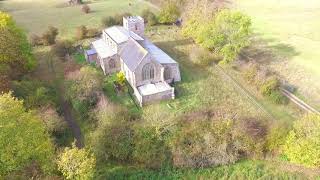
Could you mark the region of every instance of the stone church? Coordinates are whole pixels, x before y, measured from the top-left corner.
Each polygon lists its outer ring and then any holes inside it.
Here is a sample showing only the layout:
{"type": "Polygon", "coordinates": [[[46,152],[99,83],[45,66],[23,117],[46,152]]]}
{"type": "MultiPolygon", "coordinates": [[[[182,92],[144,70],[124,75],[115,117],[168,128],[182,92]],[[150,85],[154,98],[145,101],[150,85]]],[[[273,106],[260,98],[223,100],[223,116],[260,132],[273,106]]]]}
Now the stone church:
{"type": "Polygon", "coordinates": [[[91,43],[91,50],[85,51],[85,55],[88,62],[94,62],[101,67],[105,75],[115,73],[120,71],[124,73],[127,80],[134,90],[134,94],[140,105],[141,106],[157,101],[175,99],[174,88],[169,85],[170,83],[181,81],[180,72],[178,63],[144,36],[144,19],[139,16],[123,17],[123,26],[114,26],[103,30],[101,38],[91,43]]]}

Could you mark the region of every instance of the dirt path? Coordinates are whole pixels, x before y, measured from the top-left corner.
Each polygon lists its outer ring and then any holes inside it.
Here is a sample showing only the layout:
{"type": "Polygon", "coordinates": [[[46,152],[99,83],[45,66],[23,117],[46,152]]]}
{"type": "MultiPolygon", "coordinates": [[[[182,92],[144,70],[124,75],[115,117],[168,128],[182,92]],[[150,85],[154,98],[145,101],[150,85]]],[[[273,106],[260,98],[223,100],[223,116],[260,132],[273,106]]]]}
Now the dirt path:
{"type": "Polygon", "coordinates": [[[76,141],[76,145],[78,148],[82,148],[84,147],[83,138],[81,131],[81,130],[75,119],[72,114],[72,107],[69,101],[62,99],[61,101],[61,105],[63,112],[63,114],[64,118],[72,132],[73,135],[76,141]]]}
{"type": "Polygon", "coordinates": [[[57,69],[55,68],[63,69],[63,64],[61,63],[53,63],[53,58],[50,58],[50,60],[48,60],[48,66],[50,73],[52,73],[55,78],[55,84],[57,88],[58,92],[58,95],[62,112],[64,119],[67,123],[72,133],[75,140],[76,145],[79,149],[84,147],[83,135],[82,137],[81,129],[77,122],[72,113],[72,109],[73,109],[71,104],[65,97],[65,89],[64,82],[65,78],[64,75],[59,74],[59,72],[55,70],[57,69]]]}

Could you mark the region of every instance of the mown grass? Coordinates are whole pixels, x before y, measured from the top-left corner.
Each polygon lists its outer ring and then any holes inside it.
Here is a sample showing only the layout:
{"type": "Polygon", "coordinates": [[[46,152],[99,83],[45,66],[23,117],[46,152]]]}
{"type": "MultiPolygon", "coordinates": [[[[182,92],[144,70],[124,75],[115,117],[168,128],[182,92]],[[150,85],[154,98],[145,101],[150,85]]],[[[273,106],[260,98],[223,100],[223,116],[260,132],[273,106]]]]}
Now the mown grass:
{"type": "Polygon", "coordinates": [[[67,0],[7,0],[3,1],[0,1],[0,10],[9,12],[17,22],[19,26],[23,27],[28,33],[33,34],[31,33],[39,34],[46,30],[49,25],[59,28],[60,38],[73,38],[76,27],[83,25],[90,27],[101,27],[101,20],[103,17],[113,15],[119,13],[130,12],[134,14],[138,14],[145,8],[151,7],[150,3],[140,0],[106,0],[84,1],[89,3],[92,12],[88,14],[84,14],[81,10],[81,6],[66,6],[67,0]]]}
{"type": "Polygon", "coordinates": [[[256,60],[263,59],[263,64],[269,67],[274,71],[278,73],[282,78],[298,88],[298,89],[308,102],[315,106],[319,109],[320,99],[320,83],[318,83],[320,76],[320,60],[319,62],[320,52],[318,50],[320,47],[320,23],[319,19],[320,15],[320,1],[316,0],[311,0],[307,1],[301,0],[284,0],[280,1],[276,0],[261,1],[251,0],[235,0],[233,6],[238,9],[250,15],[253,21],[254,30],[258,37],[262,39],[265,46],[273,51],[275,55],[274,57],[267,57],[263,54],[256,60]]]}
{"type": "Polygon", "coordinates": [[[137,167],[111,166],[107,166],[98,171],[96,175],[96,179],[162,179],[215,179],[244,180],[271,179],[308,179],[309,177],[301,173],[297,172],[290,172],[280,169],[277,165],[264,162],[265,161],[243,161],[230,165],[222,166],[214,168],[194,169],[174,169],[170,168],[157,171],[135,168],[137,167]]]}

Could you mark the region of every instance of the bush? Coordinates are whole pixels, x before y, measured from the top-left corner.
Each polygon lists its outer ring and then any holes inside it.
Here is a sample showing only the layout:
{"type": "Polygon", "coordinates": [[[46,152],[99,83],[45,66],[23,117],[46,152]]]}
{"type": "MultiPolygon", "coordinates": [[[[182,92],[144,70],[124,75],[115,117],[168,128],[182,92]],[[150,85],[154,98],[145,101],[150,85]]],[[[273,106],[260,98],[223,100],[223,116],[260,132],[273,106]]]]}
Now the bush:
{"type": "Polygon", "coordinates": [[[248,67],[244,70],[243,74],[246,80],[250,83],[254,84],[256,80],[256,77],[258,73],[258,66],[255,64],[250,64],[249,67],[248,67]]]}
{"type": "Polygon", "coordinates": [[[49,26],[48,30],[42,35],[42,40],[44,45],[50,45],[55,44],[57,35],[58,35],[58,29],[52,26],[49,26]]]}
{"type": "Polygon", "coordinates": [[[83,13],[84,12],[86,14],[88,14],[90,11],[90,7],[86,4],[84,5],[83,5],[81,9],[83,13]]]}
{"type": "Polygon", "coordinates": [[[288,103],[288,101],[287,97],[286,97],[278,90],[276,91],[274,91],[270,94],[269,99],[273,102],[277,104],[284,104],[288,103]]]}
{"type": "Polygon", "coordinates": [[[152,26],[157,24],[158,22],[158,20],[156,16],[153,12],[148,9],[145,9],[144,11],[143,9],[142,16],[148,25],[152,26]]]}
{"type": "Polygon", "coordinates": [[[122,86],[126,85],[125,84],[126,79],[124,73],[123,72],[119,72],[118,74],[117,72],[117,83],[121,85],[122,86]]]}
{"type": "Polygon", "coordinates": [[[70,54],[72,54],[74,50],[74,48],[71,41],[58,41],[53,47],[52,45],[52,50],[58,57],[63,58],[67,55],[70,54]]]}
{"type": "Polygon", "coordinates": [[[81,40],[86,38],[87,36],[88,31],[86,27],[87,26],[82,26],[84,25],[77,27],[76,32],[76,39],[81,40]]]}
{"type": "Polygon", "coordinates": [[[279,80],[275,77],[270,77],[269,79],[264,82],[260,88],[260,92],[265,96],[271,96],[272,93],[276,91],[277,91],[280,86],[280,84],[279,80]]]}
{"type": "Polygon", "coordinates": [[[73,144],[72,148],[65,148],[65,150],[59,155],[57,163],[58,167],[58,168],[66,179],[93,179],[96,163],[96,159],[88,150],[84,149],[85,148],[81,149],[78,148],[73,144]]]}
{"type": "Polygon", "coordinates": [[[89,38],[97,37],[100,33],[100,30],[96,28],[91,28],[87,30],[87,32],[86,37],[89,38]]]}
{"type": "Polygon", "coordinates": [[[73,102],[73,100],[84,101],[88,101],[90,105],[91,104],[95,104],[96,100],[97,100],[98,94],[102,92],[102,88],[103,76],[100,71],[99,72],[96,68],[89,66],[85,66],[80,69],[80,70],[79,74],[74,81],[71,82],[70,87],[68,92],[68,96],[73,102]]]}
{"type": "Polygon", "coordinates": [[[264,82],[260,88],[260,92],[265,96],[266,96],[272,101],[275,103],[279,104],[283,104],[287,103],[288,100],[287,99],[280,91],[280,84],[279,80],[275,77],[270,77],[269,79],[264,82]]]}
{"type": "Polygon", "coordinates": [[[117,25],[116,22],[115,18],[111,16],[108,16],[102,19],[102,25],[105,27],[110,27],[116,25],[117,25]]]}
{"type": "Polygon", "coordinates": [[[180,15],[180,11],[177,5],[173,2],[167,2],[162,8],[159,15],[159,22],[163,24],[169,24],[173,23],[178,19],[180,15]]]}
{"type": "Polygon", "coordinates": [[[114,16],[114,18],[116,25],[122,25],[123,23],[123,17],[133,16],[131,15],[133,14],[126,12],[125,13],[117,14],[114,16]]]}
{"type": "Polygon", "coordinates": [[[30,42],[32,46],[36,46],[43,45],[42,38],[39,36],[35,34],[32,34],[30,37],[30,42]]]}
{"type": "Polygon", "coordinates": [[[100,161],[104,162],[112,160],[113,161],[125,162],[131,159],[133,148],[133,141],[132,137],[133,133],[129,119],[130,118],[126,110],[118,106],[112,104],[108,104],[101,108],[95,113],[97,121],[97,127],[90,135],[89,139],[89,143],[93,150],[96,156],[100,161]]]}
{"type": "Polygon", "coordinates": [[[60,134],[64,132],[67,128],[67,125],[65,121],[61,118],[53,107],[48,106],[41,109],[39,114],[46,127],[46,128],[50,134],[60,134]]]}
{"type": "Polygon", "coordinates": [[[222,165],[233,163],[243,157],[250,156],[254,156],[254,157],[263,155],[265,148],[265,137],[267,133],[266,127],[260,121],[250,118],[234,120],[225,119],[224,117],[216,117],[214,112],[206,112],[204,113],[198,113],[194,115],[188,115],[190,118],[180,121],[178,125],[178,130],[170,141],[172,148],[173,161],[175,166],[182,167],[197,167],[195,168],[222,165]]]}
{"type": "Polygon", "coordinates": [[[294,122],[293,128],[290,132],[286,139],[286,142],[283,149],[283,154],[289,161],[307,166],[312,167],[319,167],[320,163],[320,148],[319,150],[320,144],[320,115],[307,115],[301,119],[294,122]]]}
{"type": "Polygon", "coordinates": [[[191,61],[196,64],[199,65],[203,66],[207,66],[212,65],[213,62],[217,62],[219,58],[218,58],[215,56],[209,51],[205,49],[201,48],[195,48],[195,49],[191,51],[190,56],[191,61]]]}
{"type": "Polygon", "coordinates": [[[135,129],[133,138],[134,140],[134,146],[133,157],[134,159],[137,163],[145,165],[146,167],[155,169],[160,168],[167,164],[167,163],[170,159],[169,152],[170,152],[164,141],[161,138],[158,131],[154,128],[146,128],[142,127],[144,128],[139,128],[135,129]]]}

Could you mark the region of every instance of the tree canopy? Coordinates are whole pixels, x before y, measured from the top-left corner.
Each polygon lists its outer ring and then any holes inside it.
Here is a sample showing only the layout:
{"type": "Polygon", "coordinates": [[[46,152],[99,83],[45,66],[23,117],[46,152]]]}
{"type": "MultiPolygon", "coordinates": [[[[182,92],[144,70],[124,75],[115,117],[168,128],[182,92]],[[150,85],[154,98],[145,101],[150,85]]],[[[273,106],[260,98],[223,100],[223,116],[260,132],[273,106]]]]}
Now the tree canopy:
{"type": "Polygon", "coordinates": [[[31,47],[24,32],[19,28],[16,25],[12,17],[6,13],[0,11],[0,74],[10,74],[10,76],[13,76],[23,72],[31,70],[35,68],[36,62],[34,56],[33,56],[31,47]]]}
{"type": "Polygon", "coordinates": [[[289,132],[286,142],[284,146],[284,154],[288,159],[290,161],[301,164],[307,166],[320,167],[320,115],[307,115],[301,119],[294,122],[293,130],[289,132]]]}
{"type": "Polygon", "coordinates": [[[41,169],[45,172],[50,172],[52,169],[52,161],[54,150],[53,145],[46,130],[39,117],[35,113],[26,111],[23,105],[23,102],[12,97],[11,93],[8,93],[0,95],[0,166],[0,175],[5,175],[17,170],[20,170],[34,161],[40,165],[41,169]]]}
{"type": "Polygon", "coordinates": [[[204,17],[198,12],[194,13],[187,21],[184,27],[183,32],[185,35],[194,38],[197,43],[206,48],[214,52],[223,57],[223,62],[226,63],[233,61],[240,52],[242,48],[248,46],[250,42],[251,28],[251,19],[247,16],[239,12],[235,12],[228,10],[222,10],[217,13],[211,20],[204,20],[204,17]]]}
{"type": "Polygon", "coordinates": [[[58,161],[58,167],[66,179],[81,179],[85,180],[92,179],[95,171],[95,167],[96,161],[95,157],[88,151],[85,149],[80,149],[75,146],[75,144],[74,143],[72,148],[66,148],[63,153],[60,154],[58,161]]]}

